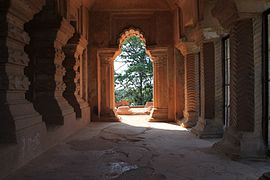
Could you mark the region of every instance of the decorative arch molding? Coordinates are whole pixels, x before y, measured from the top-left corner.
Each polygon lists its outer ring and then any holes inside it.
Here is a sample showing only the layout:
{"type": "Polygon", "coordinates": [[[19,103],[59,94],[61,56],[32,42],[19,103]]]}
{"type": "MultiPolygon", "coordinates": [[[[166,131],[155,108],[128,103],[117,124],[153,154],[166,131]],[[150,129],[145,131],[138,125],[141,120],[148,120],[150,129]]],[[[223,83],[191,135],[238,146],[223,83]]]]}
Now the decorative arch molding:
{"type": "Polygon", "coordinates": [[[139,38],[146,44],[146,39],[145,39],[143,34],[139,29],[135,28],[130,28],[126,30],[124,30],[124,32],[120,35],[119,42],[119,48],[121,49],[122,46],[125,40],[133,36],[135,36],[139,38]]]}
{"type": "MultiPolygon", "coordinates": [[[[121,54],[122,50],[121,48],[126,39],[131,38],[129,37],[135,36],[139,38],[145,43],[143,44],[146,44],[146,40],[144,36],[144,33],[137,28],[132,28],[134,27],[127,29],[122,32],[124,33],[121,33],[120,37],[118,43],[119,41],[119,47],[117,51],[115,51],[115,53],[112,59],[113,62],[120,54],[121,54]]],[[[150,58],[151,61],[153,61],[152,56],[150,51],[146,48],[146,53],[150,58]]]]}

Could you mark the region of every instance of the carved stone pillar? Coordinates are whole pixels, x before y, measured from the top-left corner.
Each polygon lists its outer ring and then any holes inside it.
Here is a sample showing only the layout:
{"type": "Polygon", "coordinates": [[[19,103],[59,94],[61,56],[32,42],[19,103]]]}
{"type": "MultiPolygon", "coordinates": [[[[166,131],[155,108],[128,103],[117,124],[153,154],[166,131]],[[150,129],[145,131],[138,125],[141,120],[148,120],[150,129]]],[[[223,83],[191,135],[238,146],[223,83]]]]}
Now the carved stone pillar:
{"type": "Polygon", "coordinates": [[[42,121],[40,114],[35,111],[33,104],[26,100],[25,93],[28,89],[29,85],[29,80],[24,74],[24,68],[29,64],[29,59],[27,55],[24,51],[24,47],[29,43],[30,39],[28,34],[24,30],[24,24],[32,19],[35,14],[40,11],[45,2],[41,0],[37,1],[31,0],[27,1],[13,0],[0,0],[0,80],[0,143],[18,143],[24,150],[18,149],[18,152],[24,151],[21,153],[28,154],[18,158],[22,161],[30,158],[28,152],[34,157],[40,149],[39,145],[33,145],[28,139],[34,139],[38,142],[42,141],[43,136],[46,131],[45,125],[42,121]]]}
{"type": "Polygon", "coordinates": [[[114,53],[112,52],[100,52],[98,56],[99,56],[100,66],[100,84],[101,82],[100,93],[99,91],[101,98],[100,107],[99,112],[100,110],[100,120],[103,121],[119,121],[115,113],[114,106],[114,58],[113,60],[114,53]]]}
{"type": "Polygon", "coordinates": [[[230,100],[231,104],[230,111],[230,123],[224,134],[223,140],[215,144],[213,147],[235,158],[244,157],[250,157],[254,158],[264,156],[265,154],[265,147],[263,143],[261,120],[262,119],[261,108],[262,101],[261,96],[261,51],[261,35],[262,23],[261,16],[259,15],[252,18],[243,19],[236,22],[232,25],[230,33],[231,73],[231,87],[230,100]]]}
{"type": "Polygon", "coordinates": [[[31,82],[30,90],[27,95],[29,100],[33,102],[36,109],[42,116],[47,125],[63,125],[65,120],[70,120],[75,119],[75,114],[73,109],[62,95],[66,87],[63,78],[66,71],[62,64],[65,56],[63,49],[67,42],[72,36],[74,32],[74,28],[70,24],[70,23],[56,12],[56,1],[51,0],[47,0],[46,5],[43,9],[31,22],[27,24],[26,29],[30,34],[31,40],[28,50],[29,56],[31,60],[28,68],[26,72],[31,82]]]}
{"type": "Polygon", "coordinates": [[[185,71],[185,109],[183,113],[184,115],[184,121],[182,124],[183,127],[189,128],[195,126],[197,122],[198,118],[198,114],[199,94],[199,84],[198,80],[199,74],[199,48],[193,43],[188,42],[186,43],[181,43],[181,45],[177,48],[179,48],[184,57],[185,71]]]}
{"type": "Polygon", "coordinates": [[[151,51],[151,57],[153,62],[154,80],[154,107],[152,112],[150,116],[150,121],[168,121],[168,85],[167,80],[168,76],[167,75],[167,65],[168,53],[166,49],[162,50],[157,50],[151,51]]]}
{"type": "Polygon", "coordinates": [[[266,148],[263,142],[262,131],[262,70],[262,12],[266,10],[269,6],[266,1],[252,1],[238,0],[236,1],[218,0],[212,10],[212,15],[217,19],[224,29],[230,32],[230,73],[230,118],[229,125],[226,129],[222,140],[214,145],[214,148],[236,158],[245,157],[260,158],[266,154],[266,148]]]}
{"type": "Polygon", "coordinates": [[[223,126],[221,121],[217,122],[215,119],[215,44],[213,41],[209,41],[202,44],[202,50],[200,54],[201,56],[200,62],[201,90],[200,100],[201,104],[200,111],[199,120],[196,125],[192,130],[192,132],[196,134],[198,137],[203,138],[213,138],[222,137],[223,133],[223,126]]]}
{"type": "Polygon", "coordinates": [[[89,116],[90,110],[88,103],[83,99],[82,90],[83,92],[82,86],[83,80],[82,71],[84,70],[82,66],[83,65],[82,61],[86,59],[83,59],[83,53],[86,48],[88,43],[86,39],[76,32],[74,35],[68,42],[64,49],[64,51],[66,56],[64,61],[63,64],[66,70],[66,75],[65,73],[64,80],[66,85],[66,89],[64,92],[64,96],[65,98],[74,109],[77,118],[81,118],[85,120],[90,117],[89,116]]]}

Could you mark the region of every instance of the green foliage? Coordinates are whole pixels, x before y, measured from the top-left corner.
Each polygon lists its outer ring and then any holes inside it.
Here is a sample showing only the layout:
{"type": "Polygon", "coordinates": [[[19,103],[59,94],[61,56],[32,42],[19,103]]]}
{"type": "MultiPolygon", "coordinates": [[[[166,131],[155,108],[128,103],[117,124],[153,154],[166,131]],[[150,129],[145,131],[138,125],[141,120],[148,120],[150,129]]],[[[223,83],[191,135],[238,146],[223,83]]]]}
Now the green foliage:
{"type": "Polygon", "coordinates": [[[120,101],[120,100],[124,99],[135,105],[144,105],[147,101],[152,101],[153,95],[152,90],[153,92],[153,72],[152,63],[148,55],[147,57],[145,44],[142,40],[135,36],[133,36],[125,40],[122,46],[122,52],[119,58],[123,63],[127,64],[127,69],[121,73],[115,72],[115,93],[116,101],[120,101]]]}

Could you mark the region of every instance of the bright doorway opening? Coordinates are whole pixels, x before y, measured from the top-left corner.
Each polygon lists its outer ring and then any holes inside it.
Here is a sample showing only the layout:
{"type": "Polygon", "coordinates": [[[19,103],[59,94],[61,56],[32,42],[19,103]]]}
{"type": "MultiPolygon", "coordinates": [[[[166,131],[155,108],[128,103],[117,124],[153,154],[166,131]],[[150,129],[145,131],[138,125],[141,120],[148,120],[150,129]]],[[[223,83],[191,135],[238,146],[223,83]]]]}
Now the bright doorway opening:
{"type": "Polygon", "coordinates": [[[145,41],[142,37],[137,35],[127,37],[121,44],[120,47],[120,53],[115,60],[114,65],[114,76],[115,92],[114,90],[116,113],[121,117],[126,117],[126,115],[149,115],[153,107],[153,67],[152,62],[150,56],[147,52],[145,41]]]}

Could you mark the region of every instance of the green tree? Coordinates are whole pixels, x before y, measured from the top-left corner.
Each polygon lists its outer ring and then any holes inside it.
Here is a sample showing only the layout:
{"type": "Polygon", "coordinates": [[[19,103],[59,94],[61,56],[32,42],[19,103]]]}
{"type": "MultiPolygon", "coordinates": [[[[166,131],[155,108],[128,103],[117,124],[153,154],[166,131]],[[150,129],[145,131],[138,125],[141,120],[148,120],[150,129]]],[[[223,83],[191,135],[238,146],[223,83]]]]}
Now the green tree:
{"type": "Polygon", "coordinates": [[[127,69],[120,73],[115,72],[115,93],[116,101],[120,101],[122,99],[126,99],[131,103],[135,105],[144,105],[147,101],[152,101],[153,95],[152,90],[153,92],[153,72],[152,63],[149,56],[147,56],[146,51],[146,46],[144,42],[139,38],[135,36],[133,36],[127,39],[126,39],[122,46],[122,52],[119,57],[120,61],[127,65],[127,69]]]}

